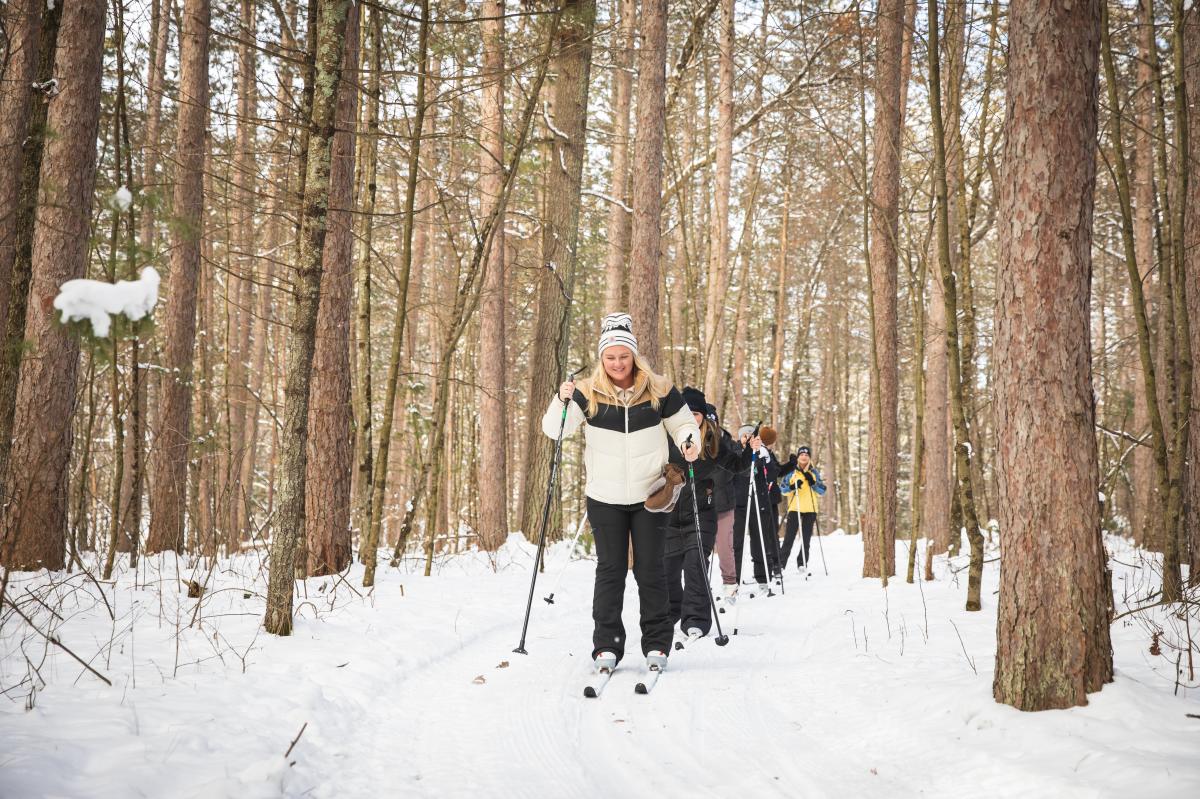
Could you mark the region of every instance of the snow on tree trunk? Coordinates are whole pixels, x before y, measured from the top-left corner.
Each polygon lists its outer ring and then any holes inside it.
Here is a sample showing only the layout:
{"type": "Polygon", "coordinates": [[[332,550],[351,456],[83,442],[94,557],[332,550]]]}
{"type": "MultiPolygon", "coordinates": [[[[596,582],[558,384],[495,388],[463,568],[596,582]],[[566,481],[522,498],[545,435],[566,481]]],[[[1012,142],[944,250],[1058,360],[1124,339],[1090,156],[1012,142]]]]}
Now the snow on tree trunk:
{"type": "Polygon", "coordinates": [[[997,700],[1025,711],[1086,704],[1088,695],[1113,678],[1109,625],[1111,596],[1099,523],[1097,454],[1095,448],[1089,316],[1099,34],[1098,1],[1018,0],[1010,5],[1008,92],[1003,170],[999,187],[999,253],[995,357],[999,481],[1003,502],[999,517],[1002,553],[994,694],[997,700]],[[1035,453],[1043,479],[1031,479],[1030,453],[1035,453]]]}

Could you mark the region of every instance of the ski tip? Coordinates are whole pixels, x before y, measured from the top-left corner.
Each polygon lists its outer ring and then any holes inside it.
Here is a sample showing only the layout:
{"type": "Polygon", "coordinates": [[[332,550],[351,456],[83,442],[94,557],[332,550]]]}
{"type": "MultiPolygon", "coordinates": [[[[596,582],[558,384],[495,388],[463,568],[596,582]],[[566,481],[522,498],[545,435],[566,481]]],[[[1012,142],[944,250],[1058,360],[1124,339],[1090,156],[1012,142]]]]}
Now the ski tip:
{"type": "Polygon", "coordinates": [[[635,687],[635,693],[641,695],[645,695],[649,692],[646,685],[643,683],[638,683],[635,687]]]}
{"type": "Polygon", "coordinates": [[[584,697],[589,698],[596,698],[598,695],[594,687],[590,686],[586,686],[583,690],[584,697]]]}

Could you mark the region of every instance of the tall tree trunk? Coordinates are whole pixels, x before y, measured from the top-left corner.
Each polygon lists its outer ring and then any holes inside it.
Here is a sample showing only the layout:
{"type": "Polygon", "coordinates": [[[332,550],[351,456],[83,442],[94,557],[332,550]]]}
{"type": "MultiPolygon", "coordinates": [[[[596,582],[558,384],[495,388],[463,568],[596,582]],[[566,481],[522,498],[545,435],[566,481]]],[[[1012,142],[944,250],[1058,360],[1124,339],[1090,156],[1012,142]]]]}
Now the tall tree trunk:
{"type": "MultiPolygon", "coordinates": [[[[790,281],[789,268],[789,228],[791,223],[792,179],[789,169],[785,167],[783,179],[784,194],[779,236],[779,249],[777,267],[777,283],[775,289],[774,307],[771,322],[771,336],[772,354],[770,374],[770,395],[771,421],[781,431],[785,430],[781,409],[781,403],[784,351],[786,343],[786,321],[788,317],[787,295],[790,281]]],[[[800,363],[792,363],[793,377],[801,368],[800,363]]],[[[785,156],[785,164],[790,162],[791,150],[790,146],[785,156]]],[[[789,427],[792,421],[789,415],[788,422],[789,427]]]]}
{"type": "Polygon", "coordinates": [[[611,190],[613,198],[620,201],[609,204],[606,273],[605,311],[610,313],[625,310],[628,306],[628,295],[626,283],[632,220],[629,208],[631,186],[629,164],[629,136],[633,81],[632,76],[637,20],[637,0],[612,0],[621,20],[614,55],[612,152],[611,167],[612,171],[611,190]]]}
{"type": "Polygon", "coordinates": [[[383,516],[383,509],[386,492],[390,450],[405,329],[408,322],[408,296],[413,257],[416,194],[426,111],[426,82],[429,76],[430,0],[421,0],[417,61],[418,69],[415,91],[415,110],[410,130],[411,138],[408,155],[401,248],[401,261],[397,281],[396,316],[393,325],[389,364],[378,449],[374,457],[374,473],[372,478],[370,519],[362,545],[364,568],[363,587],[373,587],[383,516]]]}
{"type": "MultiPolygon", "coordinates": [[[[1186,286],[1192,352],[1200,352],[1200,249],[1200,180],[1188,179],[1185,252],[1187,253],[1186,286]]],[[[1184,528],[1189,531],[1189,581],[1192,586],[1200,585],[1200,436],[1195,432],[1200,423],[1200,409],[1193,403],[1190,412],[1186,482],[1186,498],[1187,516],[1184,528]]],[[[1194,9],[1188,12],[1184,33],[1184,52],[1193,55],[1189,59],[1186,70],[1189,133],[1194,132],[1200,117],[1200,65],[1193,56],[1200,51],[1200,15],[1194,9]]],[[[1200,163],[1200,137],[1189,134],[1188,141],[1190,164],[1200,163]]],[[[1200,370],[1193,370],[1192,397],[1200,396],[1200,370]]]]}
{"type": "MultiPolygon", "coordinates": [[[[953,475],[950,445],[951,422],[950,418],[946,307],[940,270],[934,268],[929,286],[928,316],[924,325],[925,368],[924,385],[923,463],[921,467],[924,483],[921,493],[921,511],[922,529],[928,539],[925,579],[933,579],[931,556],[947,552],[953,539],[961,534],[952,526],[951,513],[953,486],[953,475]]],[[[937,259],[937,240],[935,236],[930,256],[937,259]]]]}
{"type": "MultiPolygon", "coordinates": [[[[488,471],[478,484],[480,505],[479,526],[480,542],[485,549],[494,550],[504,542],[508,532],[508,478],[507,433],[508,411],[506,369],[506,321],[507,301],[504,222],[503,214],[497,221],[496,231],[486,259],[480,325],[480,369],[479,420],[481,456],[488,471]]],[[[504,72],[504,0],[484,0],[482,7],[483,75],[484,84],[481,90],[481,154],[480,177],[481,211],[486,217],[499,202],[504,180],[503,112],[505,91],[504,72]]]]}
{"type": "Polygon", "coordinates": [[[352,13],[353,0],[321,0],[314,37],[308,44],[315,54],[313,89],[304,189],[292,303],[291,332],[287,352],[285,398],[283,416],[284,437],[280,463],[281,476],[277,519],[272,534],[267,604],[264,625],[269,633],[288,636],[292,630],[292,604],[297,546],[304,537],[309,400],[330,196],[330,175],[348,16],[352,13]]]}
{"type": "Polygon", "coordinates": [[[1001,220],[995,351],[998,455],[1001,494],[1005,497],[1000,516],[1002,559],[994,696],[999,701],[1027,711],[1087,704],[1087,695],[1113,678],[1109,630],[1111,590],[1099,525],[1098,468],[1094,441],[1094,416],[1089,337],[1090,257],[1097,115],[1097,66],[1100,35],[1100,3],[1018,0],[1010,5],[1006,132],[998,214],[1001,220]],[[1035,449],[1054,480],[1028,480],[1029,453],[1035,449]]]}
{"type": "Polygon", "coordinates": [[[165,371],[160,384],[160,415],[154,457],[152,511],[146,552],[182,551],[191,437],[194,345],[196,330],[196,291],[199,277],[204,208],[203,182],[209,90],[208,61],[210,10],[208,0],[185,0],[181,38],[181,71],[176,153],[177,169],[173,204],[172,249],[167,302],[162,329],[164,342],[162,360],[165,371]]]}
{"type": "Polygon", "coordinates": [[[3,119],[17,127],[24,122],[24,132],[20,139],[7,139],[19,133],[14,129],[4,131],[5,142],[20,141],[23,146],[6,148],[8,161],[0,175],[9,192],[15,186],[16,194],[8,196],[0,210],[0,233],[5,252],[0,257],[9,260],[0,278],[4,280],[7,292],[0,348],[0,507],[8,500],[5,485],[9,455],[13,437],[15,406],[22,361],[25,354],[25,338],[32,269],[32,251],[39,198],[39,184],[48,135],[48,110],[53,98],[57,40],[61,23],[62,7],[59,3],[33,24],[32,8],[24,8],[22,14],[13,6],[20,18],[8,17],[22,29],[13,32],[10,47],[18,47],[35,55],[34,74],[37,90],[24,93],[28,67],[22,57],[13,60],[14,81],[22,81],[5,94],[3,119]]]}
{"type": "MultiPolygon", "coordinates": [[[[43,10],[47,8],[46,0],[13,0],[0,10],[5,32],[4,51],[6,62],[0,80],[0,203],[0,331],[4,330],[9,300],[12,269],[18,248],[16,230],[18,202],[21,196],[23,164],[27,157],[27,144],[31,123],[37,124],[38,106],[42,106],[41,93],[34,85],[38,78],[39,53],[43,24],[43,10]]],[[[40,147],[41,136],[29,139],[29,145],[40,147]]]]}
{"type": "MultiPolygon", "coordinates": [[[[1143,287],[1149,287],[1155,280],[1155,266],[1157,250],[1155,243],[1154,128],[1154,91],[1152,82],[1159,79],[1152,66],[1151,50],[1156,48],[1153,0],[1139,0],[1138,7],[1136,86],[1132,101],[1135,110],[1133,176],[1133,236],[1138,270],[1143,287]]],[[[1160,503],[1157,496],[1156,468],[1152,447],[1138,447],[1132,455],[1133,508],[1130,522],[1134,538],[1143,546],[1162,546],[1154,532],[1161,523],[1160,503]]],[[[1150,426],[1144,383],[1140,379],[1133,382],[1134,402],[1133,433],[1143,436],[1150,426]]],[[[1149,318],[1154,318],[1153,300],[1154,290],[1149,290],[1147,299],[1146,312],[1149,318]]]]}
{"type": "MultiPolygon", "coordinates": [[[[421,481],[406,508],[393,554],[393,566],[406,547],[416,512],[425,498],[426,491],[431,490],[429,520],[436,521],[443,493],[441,462],[446,441],[448,412],[451,400],[450,373],[454,353],[478,302],[481,269],[512,189],[513,180],[527,143],[542,85],[548,73],[553,70],[557,77],[552,100],[544,110],[555,133],[555,157],[550,163],[566,176],[559,180],[573,180],[579,186],[585,149],[587,97],[591,59],[591,42],[595,19],[595,0],[552,13],[546,49],[518,125],[511,158],[505,169],[499,200],[479,229],[472,255],[453,300],[453,306],[442,342],[436,381],[436,397],[432,424],[432,439],[421,462],[420,474],[435,477],[421,481]],[[551,59],[557,44],[558,57],[551,59]]],[[[572,292],[571,274],[574,257],[573,241],[563,239],[562,261],[550,261],[554,265],[562,263],[566,293],[572,292]]],[[[430,576],[437,524],[428,524],[425,539],[425,575],[430,576]]],[[[580,203],[576,189],[575,208],[580,203]]]]}
{"type": "Polygon", "coordinates": [[[307,574],[315,576],[336,573],[347,567],[351,560],[350,512],[353,462],[350,369],[350,321],[353,292],[353,249],[355,145],[358,107],[359,3],[349,4],[345,28],[342,76],[339,86],[329,171],[328,207],[322,257],[322,270],[308,410],[308,456],[305,499],[305,531],[307,543],[307,574]]]}
{"type": "Polygon", "coordinates": [[[143,142],[142,185],[141,193],[143,205],[139,219],[139,243],[145,253],[156,254],[156,215],[153,211],[156,204],[147,201],[151,193],[159,191],[157,170],[161,155],[162,102],[166,72],[166,60],[173,0],[153,0],[151,15],[151,39],[146,78],[147,99],[145,137],[143,142]]]}
{"type": "Polygon", "coordinates": [[[371,7],[368,25],[370,32],[370,77],[366,94],[368,106],[364,161],[366,173],[361,256],[355,280],[357,287],[355,314],[355,358],[356,378],[354,386],[355,452],[355,493],[352,525],[359,533],[360,560],[365,562],[363,545],[370,523],[373,464],[372,367],[371,322],[373,234],[377,191],[381,86],[382,10],[371,7]]]}
{"type": "MultiPolygon", "coordinates": [[[[596,13],[595,0],[571,0],[564,5],[550,70],[556,77],[550,93],[549,110],[554,130],[544,178],[546,215],[542,231],[542,257],[545,267],[537,272],[538,309],[534,332],[527,400],[525,440],[525,476],[523,490],[522,530],[528,539],[538,536],[545,488],[549,478],[553,447],[541,430],[540,411],[553,396],[566,368],[569,340],[567,296],[573,296],[577,266],[580,205],[594,25],[596,13]]],[[[649,323],[639,324],[635,316],[635,331],[640,337],[649,323]]],[[[631,300],[636,292],[631,282],[631,300]]]]}
{"type": "Polygon", "coordinates": [[[955,468],[958,481],[958,490],[955,495],[964,519],[971,551],[968,575],[968,594],[965,608],[969,611],[981,610],[981,592],[983,561],[983,541],[976,511],[974,477],[971,461],[974,455],[970,442],[966,416],[963,363],[958,324],[956,278],[951,264],[948,185],[941,97],[940,60],[937,25],[937,1],[929,2],[930,46],[930,103],[934,144],[934,176],[937,222],[937,257],[942,284],[947,347],[950,407],[954,438],[955,468]]]}
{"type": "Polygon", "coordinates": [[[235,214],[234,241],[239,254],[233,261],[236,274],[229,277],[229,285],[235,288],[237,301],[229,310],[231,317],[227,377],[229,388],[229,415],[230,447],[226,480],[228,509],[225,526],[228,550],[236,551],[246,530],[250,513],[249,494],[253,484],[243,484],[243,466],[251,440],[240,434],[246,429],[247,419],[256,400],[250,389],[251,330],[254,324],[257,237],[255,221],[256,194],[258,93],[257,88],[257,25],[256,0],[241,0],[241,40],[238,46],[238,114],[233,171],[235,214]]]}
{"type": "Polygon", "coordinates": [[[96,161],[106,0],[79,0],[63,7],[53,73],[60,77],[58,93],[50,100],[45,129],[55,133],[45,139],[39,182],[36,221],[31,243],[31,279],[24,331],[25,347],[21,360],[14,408],[12,447],[8,464],[0,542],[0,563],[13,570],[61,569],[64,565],[68,509],[67,485],[72,438],[71,418],[75,407],[79,337],[59,325],[52,303],[62,283],[86,274],[96,161]]]}
{"type": "MultiPolygon", "coordinates": [[[[704,389],[718,397],[724,384],[724,360],[721,356],[724,336],[724,312],[729,283],[730,232],[729,211],[732,176],[734,113],[734,0],[722,0],[719,35],[719,72],[715,204],[715,231],[711,237],[705,317],[703,359],[705,366],[704,389]]],[[[781,269],[786,266],[786,220],[781,235],[781,269]]],[[[774,382],[772,422],[779,424],[777,386],[774,382]]],[[[778,331],[782,331],[782,318],[778,316],[774,321],[778,331]]],[[[777,340],[776,354],[782,353],[782,340],[777,340]]],[[[772,378],[778,380],[778,372],[772,378]]]]}
{"type": "Polygon", "coordinates": [[[867,506],[869,532],[864,538],[863,577],[880,577],[886,587],[887,577],[895,574],[895,549],[898,430],[897,238],[899,211],[899,165],[902,122],[899,104],[905,0],[881,0],[877,24],[877,37],[873,171],[871,178],[870,251],[868,286],[872,335],[872,384],[871,395],[867,506]]]}
{"type": "Polygon", "coordinates": [[[668,0],[644,0],[642,11],[641,46],[638,55],[637,125],[634,146],[632,201],[633,211],[629,284],[631,314],[639,344],[639,353],[656,369],[659,365],[659,304],[663,146],[665,122],[665,71],[666,67],[668,0]]]}

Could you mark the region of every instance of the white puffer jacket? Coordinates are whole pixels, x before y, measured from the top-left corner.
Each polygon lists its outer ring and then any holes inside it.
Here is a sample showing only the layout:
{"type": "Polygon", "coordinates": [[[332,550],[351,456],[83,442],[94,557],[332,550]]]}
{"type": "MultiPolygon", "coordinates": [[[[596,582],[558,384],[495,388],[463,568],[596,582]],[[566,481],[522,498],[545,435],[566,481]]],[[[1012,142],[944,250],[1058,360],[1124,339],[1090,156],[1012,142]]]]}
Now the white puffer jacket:
{"type": "MultiPolygon", "coordinates": [[[[695,443],[700,441],[700,432],[688,407],[674,386],[660,401],[658,409],[653,408],[647,377],[642,373],[630,389],[618,390],[618,397],[596,392],[597,412],[589,417],[587,413],[588,399],[595,390],[587,379],[578,383],[572,399],[566,404],[567,414],[563,435],[570,436],[585,422],[585,439],[586,495],[593,500],[615,505],[633,505],[645,502],[669,455],[667,435],[681,448],[690,435],[695,443]]],[[[550,438],[557,439],[565,404],[556,396],[551,402],[542,420],[543,431],[550,438]]]]}

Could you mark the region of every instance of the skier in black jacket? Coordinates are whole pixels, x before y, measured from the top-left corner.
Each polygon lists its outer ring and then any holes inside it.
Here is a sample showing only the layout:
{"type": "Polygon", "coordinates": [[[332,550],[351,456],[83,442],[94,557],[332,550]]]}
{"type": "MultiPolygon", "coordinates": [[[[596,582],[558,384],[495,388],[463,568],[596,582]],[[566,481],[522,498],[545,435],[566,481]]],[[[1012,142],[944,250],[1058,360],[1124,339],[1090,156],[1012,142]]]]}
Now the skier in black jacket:
{"type": "MultiPolygon", "coordinates": [[[[733,543],[735,507],[736,503],[733,487],[733,482],[736,470],[721,469],[714,474],[714,502],[717,518],[716,554],[717,554],[724,592],[727,598],[736,597],[738,589],[738,575],[733,543]]],[[[737,449],[741,446],[735,442],[729,432],[722,427],[715,407],[709,403],[706,407],[706,417],[719,428],[722,438],[730,448],[737,449]]]]}
{"type": "MultiPolygon", "coordinates": [[[[680,624],[682,631],[690,637],[707,636],[712,624],[708,587],[708,559],[711,555],[717,532],[716,483],[730,473],[749,470],[752,450],[734,444],[706,415],[707,405],[702,391],[689,387],[682,391],[682,397],[692,411],[701,430],[701,456],[694,463],[697,518],[694,514],[691,494],[693,486],[686,486],[668,520],[665,532],[665,563],[672,619],[680,624]],[[697,550],[696,537],[697,523],[700,530],[704,556],[697,550]]],[[[686,467],[678,449],[672,446],[671,461],[686,467]]]]}
{"type": "MultiPolygon", "coordinates": [[[[771,490],[778,478],[779,464],[773,453],[758,438],[758,445],[749,447],[753,455],[755,493],[758,513],[754,515],[755,500],[750,494],[750,468],[742,469],[735,473],[733,484],[735,501],[734,546],[737,571],[740,580],[744,538],[749,535],[754,577],[761,593],[768,593],[768,573],[772,580],[779,576],[777,527],[775,521],[775,507],[771,499],[771,490]],[[765,538],[767,551],[765,566],[761,544],[765,538]],[[747,532],[747,516],[751,522],[747,532]]],[[[744,425],[739,431],[739,440],[749,444],[754,428],[744,425]]]]}

